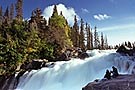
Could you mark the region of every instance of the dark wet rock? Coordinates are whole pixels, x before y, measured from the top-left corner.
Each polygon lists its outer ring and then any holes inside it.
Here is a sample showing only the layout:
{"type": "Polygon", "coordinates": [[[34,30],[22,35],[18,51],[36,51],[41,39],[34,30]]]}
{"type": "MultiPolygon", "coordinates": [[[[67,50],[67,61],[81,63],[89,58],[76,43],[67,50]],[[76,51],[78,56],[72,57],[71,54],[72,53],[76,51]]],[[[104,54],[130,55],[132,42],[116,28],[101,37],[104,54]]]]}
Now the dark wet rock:
{"type": "Polygon", "coordinates": [[[84,59],[89,57],[89,56],[86,52],[82,52],[78,57],[81,59],[84,59]]]}
{"type": "Polygon", "coordinates": [[[71,60],[71,57],[73,57],[73,50],[71,49],[66,49],[57,59],[56,61],[66,61],[71,60]]]}
{"type": "Polygon", "coordinates": [[[22,65],[20,69],[27,70],[33,70],[34,69],[35,70],[40,69],[45,66],[45,65],[48,61],[46,59],[40,60],[42,59],[35,59],[37,60],[33,60],[30,62],[26,62],[23,64],[22,65]]]}
{"type": "Polygon", "coordinates": [[[17,74],[11,74],[13,75],[10,74],[0,75],[0,90],[15,90],[15,89],[17,86],[19,82],[20,77],[25,73],[25,71],[21,71],[19,72],[15,73],[17,74]]]}
{"type": "Polygon", "coordinates": [[[111,80],[103,79],[101,80],[96,82],[96,81],[90,83],[83,88],[81,89],[84,90],[135,90],[135,75],[119,75],[118,77],[110,79],[111,80]]]}
{"type": "Polygon", "coordinates": [[[71,59],[65,54],[67,53],[62,53],[57,60],[58,61],[67,61],[71,59]]]}
{"type": "Polygon", "coordinates": [[[132,50],[132,48],[128,48],[127,46],[122,45],[117,49],[116,53],[117,52],[121,54],[132,56],[134,55],[135,51],[134,47],[132,50]]]}
{"type": "Polygon", "coordinates": [[[48,62],[50,63],[46,63],[45,67],[53,68],[55,64],[54,62],[48,62]]]}
{"type": "Polygon", "coordinates": [[[11,75],[1,75],[0,78],[0,90],[14,90],[15,89],[17,85],[16,81],[15,74],[11,75]]]}

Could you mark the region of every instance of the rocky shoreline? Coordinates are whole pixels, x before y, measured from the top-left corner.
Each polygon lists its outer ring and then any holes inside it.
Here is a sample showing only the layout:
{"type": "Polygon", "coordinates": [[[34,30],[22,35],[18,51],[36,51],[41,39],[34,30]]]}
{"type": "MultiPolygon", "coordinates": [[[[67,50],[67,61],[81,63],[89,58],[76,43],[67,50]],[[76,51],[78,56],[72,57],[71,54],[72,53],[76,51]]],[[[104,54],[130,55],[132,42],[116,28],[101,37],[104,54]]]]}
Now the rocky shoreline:
{"type": "MultiPolygon", "coordinates": [[[[96,80],[87,84],[86,86],[81,89],[84,90],[135,90],[135,75],[134,73],[130,75],[119,75],[118,77],[110,79],[111,80],[104,79],[100,80],[96,80]]],[[[127,47],[128,46],[121,45],[117,50],[116,52],[122,54],[120,55],[130,56],[134,56],[135,54],[135,47],[131,48],[127,47]]]]}
{"type": "Polygon", "coordinates": [[[135,90],[135,75],[119,75],[118,77],[110,79],[111,80],[104,79],[97,81],[92,82],[88,84],[83,88],[81,89],[84,90],[135,90]]]}

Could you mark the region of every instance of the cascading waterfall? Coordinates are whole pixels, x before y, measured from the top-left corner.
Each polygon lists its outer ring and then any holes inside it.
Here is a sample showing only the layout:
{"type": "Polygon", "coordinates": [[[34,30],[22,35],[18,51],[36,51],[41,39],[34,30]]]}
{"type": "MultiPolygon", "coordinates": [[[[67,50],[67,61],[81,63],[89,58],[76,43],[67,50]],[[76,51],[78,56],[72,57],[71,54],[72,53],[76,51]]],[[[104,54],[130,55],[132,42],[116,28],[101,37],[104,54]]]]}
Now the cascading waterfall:
{"type": "Polygon", "coordinates": [[[135,59],[131,58],[130,58],[126,56],[123,56],[114,52],[115,51],[103,51],[95,50],[93,51],[88,51],[88,54],[92,57],[87,58],[84,60],[77,59],[73,59],[69,61],[65,61],[57,62],[55,63],[54,67],[43,68],[39,70],[32,70],[31,72],[27,72],[21,77],[18,85],[16,90],[81,90],[82,88],[83,87],[91,81],[92,81],[96,79],[102,79],[106,71],[106,69],[111,69],[112,66],[116,66],[121,73],[129,73],[129,74],[133,73],[135,64],[133,60],[135,59]]]}

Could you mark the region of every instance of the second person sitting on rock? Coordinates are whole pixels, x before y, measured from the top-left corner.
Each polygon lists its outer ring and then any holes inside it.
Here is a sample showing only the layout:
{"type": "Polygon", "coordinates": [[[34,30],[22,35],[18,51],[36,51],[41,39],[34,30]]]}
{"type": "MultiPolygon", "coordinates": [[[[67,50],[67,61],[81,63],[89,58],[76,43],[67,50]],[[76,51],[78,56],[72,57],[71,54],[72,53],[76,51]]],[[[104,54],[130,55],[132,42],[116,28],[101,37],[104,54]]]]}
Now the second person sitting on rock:
{"type": "Polygon", "coordinates": [[[117,68],[113,66],[113,68],[112,66],[113,71],[111,71],[113,79],[114,78],[115,78],[119,75],[118,72],[117,68]]]}

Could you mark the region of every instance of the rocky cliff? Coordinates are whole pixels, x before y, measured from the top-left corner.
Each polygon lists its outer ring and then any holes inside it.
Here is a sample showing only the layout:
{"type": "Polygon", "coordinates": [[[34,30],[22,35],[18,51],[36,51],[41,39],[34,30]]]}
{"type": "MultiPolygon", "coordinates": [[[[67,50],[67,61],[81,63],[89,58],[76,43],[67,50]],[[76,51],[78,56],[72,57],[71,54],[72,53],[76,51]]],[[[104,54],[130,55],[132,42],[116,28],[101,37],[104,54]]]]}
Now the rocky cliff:
{"type": "Polygon", "coordinates": [[[135,75],[119,75],[118,77],[110,79],[111,80],[104,79],[97,81],[96,79],[95,81],[90,83],[83,88],[81,89],[84,90],[135,90],[135,75]]]}

